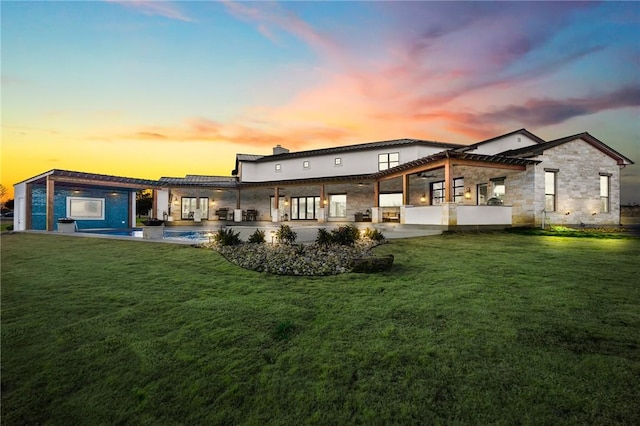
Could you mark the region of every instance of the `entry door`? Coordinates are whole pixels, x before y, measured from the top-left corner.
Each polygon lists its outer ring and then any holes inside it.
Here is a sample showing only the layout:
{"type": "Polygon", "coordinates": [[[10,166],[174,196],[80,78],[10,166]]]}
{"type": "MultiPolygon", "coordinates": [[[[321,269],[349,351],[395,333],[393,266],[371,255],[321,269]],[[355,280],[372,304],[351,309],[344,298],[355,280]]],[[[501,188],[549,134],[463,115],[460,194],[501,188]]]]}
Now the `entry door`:
{"type": "Polygon", "coordinates": [[[21,230],[19,231],[25,230],[26,220],[26,206],[25,199],[24,197],[20,197],[19,199],[18,197],[18,216],[17,229],[15,230],[21,230]]]}
{"type": "Polygon", "coordinates": [[[486,183],[482,183],[484,184],[478,184],[477,187],[477,205],[486,205],[487,201],[487,194],[488,188],[486,183]]]}

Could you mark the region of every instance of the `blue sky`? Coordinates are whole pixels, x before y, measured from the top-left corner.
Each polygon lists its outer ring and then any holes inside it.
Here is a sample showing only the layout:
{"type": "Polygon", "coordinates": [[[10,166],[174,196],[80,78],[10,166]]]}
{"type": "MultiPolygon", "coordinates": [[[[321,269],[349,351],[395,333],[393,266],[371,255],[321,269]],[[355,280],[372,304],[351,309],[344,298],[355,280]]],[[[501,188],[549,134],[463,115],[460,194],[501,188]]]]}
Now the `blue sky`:
{"type": "MultiPolygon", "coordinates": [[[[296,150],[407,137],[469,144],[523,127],[543,138],[552,139],[587,131],[634,161],[640,161],[640,2],[475,2],[156,2],[152,1],[34,2],[2,1],[2,183],[7,186],[53,167],[150,178],[170,175],[231,173],[236,153],[268,153],[276,143],[296,150]]],[[[640,202],[640,165],[623,169],[623,203],[640,202]]]]}

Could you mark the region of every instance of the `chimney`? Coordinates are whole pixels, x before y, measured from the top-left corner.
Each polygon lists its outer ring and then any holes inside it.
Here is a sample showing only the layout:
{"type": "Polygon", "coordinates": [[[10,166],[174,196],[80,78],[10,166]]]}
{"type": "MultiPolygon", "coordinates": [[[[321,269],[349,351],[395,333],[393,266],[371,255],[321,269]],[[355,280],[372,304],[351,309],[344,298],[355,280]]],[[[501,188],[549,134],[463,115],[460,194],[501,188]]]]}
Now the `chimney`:
{"type": "Polygon", "coordinates": [[[273,148],[273,155],[276,155],[289,153],[289,150],[285,148],[284,148],[279,144],[274,147],[273,148]]]}

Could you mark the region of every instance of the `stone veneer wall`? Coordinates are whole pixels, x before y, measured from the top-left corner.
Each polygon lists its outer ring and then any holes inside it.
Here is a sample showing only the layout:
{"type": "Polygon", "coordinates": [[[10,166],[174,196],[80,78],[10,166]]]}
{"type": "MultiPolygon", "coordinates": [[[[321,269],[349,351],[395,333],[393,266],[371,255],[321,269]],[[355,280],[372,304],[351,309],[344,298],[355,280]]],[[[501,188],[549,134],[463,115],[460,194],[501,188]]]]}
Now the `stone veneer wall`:
{"type": "Polygon", "coordinates": [[[557,190],[556,194],[557,208],[555,212],[546,212],[546,224],[555,225],[616,225],[620,223],[620,169],[615,160],[581,139],[577,139],[547,150],[535,159],[543,162],[535,166],[535,226],[541,226],[543,221],[545,202],[545,168],[557,169],[557,190]],[[600,210],[600,173],[610,174],[610,212],[606,213],[600,210]]]}

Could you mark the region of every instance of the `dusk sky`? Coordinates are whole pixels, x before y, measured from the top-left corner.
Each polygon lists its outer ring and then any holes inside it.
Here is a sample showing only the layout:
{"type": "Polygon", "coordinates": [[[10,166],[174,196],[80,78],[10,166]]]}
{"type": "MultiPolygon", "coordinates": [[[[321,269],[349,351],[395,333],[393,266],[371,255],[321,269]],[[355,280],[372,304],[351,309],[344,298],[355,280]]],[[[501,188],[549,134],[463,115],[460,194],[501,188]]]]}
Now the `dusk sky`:
{"type": "MultiPolygon", "coordinates": [[[[302,2],[116,1],[1,1],[2,100],[2,184],[11,189],[14,183],[54,168],[151,179],[189,174],[230,175],[237,153],[270,154],[274,145],[300,150],[401,138],[412,138],[459,143],[471,143],[522,128],[548,140],[587,131],[636,163],[640,163],[640,2],[575,3],[545,2],[302,2]]],[[[622,203],[640,203],[640,164],[623,169],[622,203]]]]}

